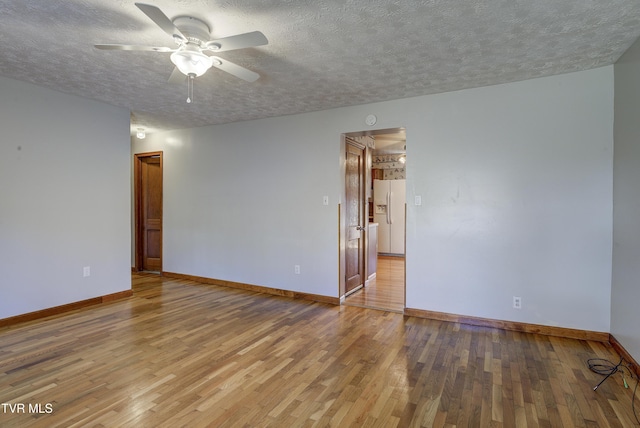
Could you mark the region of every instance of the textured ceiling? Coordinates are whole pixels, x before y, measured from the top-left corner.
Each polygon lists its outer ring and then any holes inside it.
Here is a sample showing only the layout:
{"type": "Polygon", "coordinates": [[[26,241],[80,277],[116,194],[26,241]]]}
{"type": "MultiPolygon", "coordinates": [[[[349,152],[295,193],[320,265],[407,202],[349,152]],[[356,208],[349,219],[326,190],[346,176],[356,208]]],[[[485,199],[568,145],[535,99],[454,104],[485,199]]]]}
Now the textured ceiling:
{"type": "Polygon", "coordinates": [[[132,113],[132,127],[144,127],[150,130],[183,128],[283,115],[463,89],[589,69],[614,63],[640,35],[640,2],[636,0],[400,0],[392,1],[350,0],[144,0],[158,7],[171,19],[184,14],[202,19],[211,26],[214,39],[258,29],[267,36],[269,45],[222,53],[218,55],[261,74],[260,80],[250,84],[214,68],[195,80],[195,103],[186,104],[186,86],[167,83],[173,68],[168,53],[95,50],[93,44],[116,43],[175,47],[172,40],[129,0],[0,0],[0,75],[129,108],[132,113]]]}

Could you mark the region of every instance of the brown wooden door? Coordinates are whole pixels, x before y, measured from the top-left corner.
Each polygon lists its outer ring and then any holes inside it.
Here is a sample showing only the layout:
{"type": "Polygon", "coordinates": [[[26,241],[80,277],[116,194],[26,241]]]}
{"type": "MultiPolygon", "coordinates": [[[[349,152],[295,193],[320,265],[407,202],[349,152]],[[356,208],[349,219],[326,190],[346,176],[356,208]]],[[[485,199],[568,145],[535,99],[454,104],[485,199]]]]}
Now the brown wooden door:
{"type": "Polygon", "coordinates": [[[162,175],[162,153],[152,153],[136,155],[136,191],[136,220],[136,270],[151,271],[162,271],[162,175]]]}
{"type": "Polygon", "coordinates": [[[365,193],[364,180],[365,156],[364,147],[353,141],[347,139],[346,144],[346,194],[345,207],[346,229],[345,268],[345,288],[347,293],[363,284],[364,272],[364,260],[365,250],[364,239],[365,221],[364,198],[365,193]]]}

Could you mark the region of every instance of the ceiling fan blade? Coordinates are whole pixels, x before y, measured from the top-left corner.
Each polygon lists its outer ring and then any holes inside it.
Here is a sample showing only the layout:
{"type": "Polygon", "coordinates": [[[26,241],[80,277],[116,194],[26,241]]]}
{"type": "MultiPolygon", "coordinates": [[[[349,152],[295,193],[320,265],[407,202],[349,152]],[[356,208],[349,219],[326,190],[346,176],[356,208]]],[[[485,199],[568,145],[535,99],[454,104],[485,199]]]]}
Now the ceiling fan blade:
{"type": "Polygon", "coordinates": [[[177,36],[186,41],[186,38],[181,32],[173,23],[158,7],[151,5],[140,3],[135,3],[136,6],[167,34],[173,37],[177,36]]]}
{"type": "Polygon", "coordinates": [[[206,43],[206,48],[212,51],[219,52],[245,48],[265,45],[269,42],[262,32],[258,31],[245,33],[227,37],[210,41],[206,43]]]}
{"type": "Polygon", "coordinates": [[[248,82],[253,82],[257,80],[260,76],[259,74],[233,63],[218,57],[212,57],[213,61],[213,66],[232,75],[248,82]]]}
{"type": "Polygon", "coordinates": [[[96,48],[102,50],[114,50],[137,51],[143,51],[166,52],[172,52],[176,50],[166,47],[161,47],[141,46],[133,45],[111,44],[99,44],[93,46],[96,48]]]}
{"type": "Polygon", "coordinates": [[[183,84],[187,77],[176,67],[174,67],[173,71],[170,76],[168,80],[169,83],[174,84],[183,84]]]}

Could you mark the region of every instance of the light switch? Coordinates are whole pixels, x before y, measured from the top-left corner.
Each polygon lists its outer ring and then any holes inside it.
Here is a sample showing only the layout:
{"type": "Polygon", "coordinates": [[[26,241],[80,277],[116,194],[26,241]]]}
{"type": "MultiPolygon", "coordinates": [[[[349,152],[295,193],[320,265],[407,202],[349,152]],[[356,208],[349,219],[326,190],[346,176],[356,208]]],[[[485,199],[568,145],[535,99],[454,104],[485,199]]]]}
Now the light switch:
{"type": "Polygon", "coordinates": [[[417,206],[421,206],[422,204],[421,196],[416,195],[415,198],[415,205],[417,206]]]}
{"type": "Polygon", "coordinates": [[[327,206],[328,204],[329,206],[329,197],[327,196],[323,196],[323,205],[327,206]]]}

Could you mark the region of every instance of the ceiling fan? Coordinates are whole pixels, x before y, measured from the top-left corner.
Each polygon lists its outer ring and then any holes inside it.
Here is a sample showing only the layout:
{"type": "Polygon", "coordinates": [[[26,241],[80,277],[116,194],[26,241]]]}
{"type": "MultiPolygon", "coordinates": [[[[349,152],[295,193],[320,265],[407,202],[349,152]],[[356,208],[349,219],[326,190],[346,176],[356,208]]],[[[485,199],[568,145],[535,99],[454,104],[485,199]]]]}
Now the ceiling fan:
{"type": "Polygon", "coordinates": [[[171,52],[170,58],[175,67],[169,79],[170,82],[182,82],[186,76],[188,84],[188,91],[187,104],[193,100],[193,80],[206,72],[209,68],[214,67],[231,74],[245,81],[253,82],[260,78],[259,74],[231,62],[215,56],[209,56],[204,52],[221,52],[269,44],[267,38],[259,31],[240,34],[219,39],[211,39],[209,26],[199,19],[187,16],[181,16],[171,20],[156,6],[140,3],[134,4],[166,33],[171,36],[178,48],[114,44],[102,44],[94,45],[96,49],[109,50],[171,52]]]}

